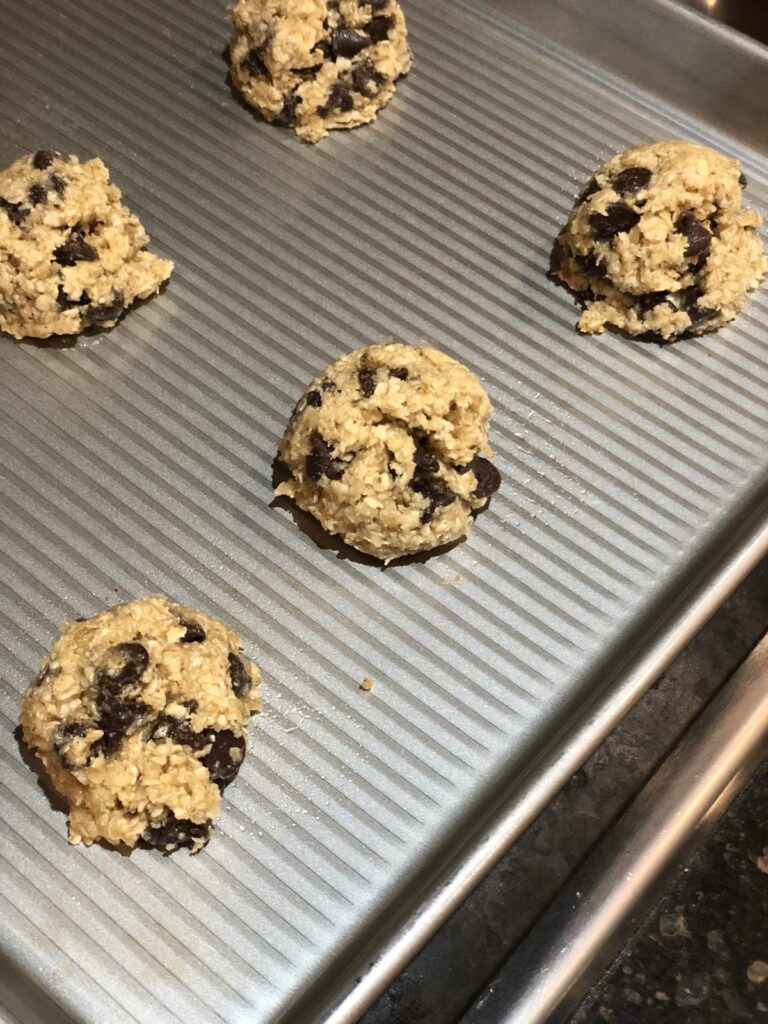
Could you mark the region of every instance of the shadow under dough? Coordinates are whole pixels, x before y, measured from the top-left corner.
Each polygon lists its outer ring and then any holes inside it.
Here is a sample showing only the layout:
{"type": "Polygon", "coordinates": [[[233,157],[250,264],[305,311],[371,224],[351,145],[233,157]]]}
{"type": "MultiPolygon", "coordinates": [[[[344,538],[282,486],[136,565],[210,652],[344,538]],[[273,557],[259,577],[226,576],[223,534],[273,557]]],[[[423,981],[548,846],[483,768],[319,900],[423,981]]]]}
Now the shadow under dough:
{"type": "MultiPolygon", "coordinates": [[[[269,504],[270,508],[282,509],[290,514],[297,528],[318,547],[323,550],[335,551],[338,559],[352,562],[383,570],[393,567],[403,567],[413,564],[422,564],[457,547],[465,542],[465,537],[433,549],[394,559],[386,565],[380,560],[357,550],[339,537],[326,531],[315,517],[301,509],[294,500],[284,496],[274,498],[269,504]]],[[[286,465],[276,456],[272,464],[272,491],[280,484],[290,479],[291,475],[286,465]]]]}
{"type": "MultiPolygon", "coordinates": [[[[124,318],[165,293],[171,279],[167,279],[159,287],[156,292],[144,299],[137,299],[120,313],[112,327],[106,328],[94,324],[74,334],[68,335],[52,335],[47,338],[33,338],[29,337],[20,339],[10,338],[16,344],[41,349],[64,350],[74,348],[82,339],[93,340],[98,340],[106,336],[120,324],[124,318]]],[[[0,337],[11,337],[0,331],[0,337]]]]}

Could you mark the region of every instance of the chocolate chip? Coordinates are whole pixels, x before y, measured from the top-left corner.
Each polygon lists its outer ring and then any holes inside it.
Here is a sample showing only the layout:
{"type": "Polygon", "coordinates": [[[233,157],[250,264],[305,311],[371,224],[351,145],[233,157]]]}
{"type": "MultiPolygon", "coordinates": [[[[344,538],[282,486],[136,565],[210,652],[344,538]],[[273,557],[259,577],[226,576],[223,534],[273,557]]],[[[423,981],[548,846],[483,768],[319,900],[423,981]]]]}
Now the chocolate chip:
{"type": "Polygon", "coordinates": [[[417,447],[414,452],[413,460],[418,472],[426,474],[439,472],[439,462],[432,454],[425,450],[417,447]]]}
{"type": "Polygon", "coordinates": [[[67,310],[89,304],[91,300],[86,292],[82,292],[80,299],[72,299],[68,297],[64,291],[63,286],[59,285],[57,296],[57,305],[63,310],[67,310]]]}
{"type": "Polygon", "coordinates": [[[703,294],[702,290],[696,285],[692,285],[675,293],[675,297],[678,307],[686,312],[690,307],[696,304],[703,294]]]}
{"type": "Polygon", "coordinates": [[[335,392],[338,390],[334,382],[330,380],[326,379],[321,382],[321,388],[323,392],[335,392]]]}
{"type": "Polygon", "coordinates": [[[389,368],[389,376],[396,378],[400,380],[407,380],[409,376],[409,372],[407,368],[402,367],[389,368]]]}
{"type": "Polygon", "coordinates": [[[117,687],[121,688],[138,683],[149,664],[149,655],[145,647],[137,642],[129,642],[115,645],[108,650],[105,657],[105,661],[97,671],[97,675],[103,683],[107,683],[112,687],[117,687]]]}
{"type": "Polygon", "coordinates": [[[388,38],[389,31],[394,26],[394,18],[387,16],[376,16],[365,26],[365,30],[370,39],[374,44],[383,41],[388,38]]]}
{"type": "Polygon", "coordinates": [[[365,398],[371,397],[374,393],[376,386],[376,370],[372,368],[364,368],[358,371],[358,379],[361,392],[365,398]]]}
{"type": "Polygon", "coordinates": [[[593,176],[587,183],[580,193],[577,198],[577,204],[581,204],[585,202],[594,194],[600,190],[600,187],[595,178],[593,176]]]}
{"type": "Polygon", "coordinates": [[[177,818],[172,811],[168,811],[165,817],[157,824],[149,826],[139,839],[137,844],[140,848],[160,850],[167,855],[181,848],[191,848],[197,845],[199,841],[203,840],[201,848],[209,841],[213,823],[209,820],[201,823],[197,823],[190,820],[177,818]]]}
{"type": "Polygon", "coordinates": [[[472,496],[479,499],[488,498],[498,490],[501,484],[501,476],[497,468],[487,459],[478,455],[473,458],[469,464],[463,467],[457,467],[458,472],[463,473],[470,470],[474,473],[477,482],[472,496]]]}
{"type": "Polygon", "coordinates": [[[265,48],[263,44],[261,47],[255,47],[250,49],[244,58],[240,61],[240,67],[250,75],[256,77],[262,76],[268,78],[271,82],[271,74],[263,58],[265,48]]]}
{"type": "MultiPolygon", "coordinates": [[[[323,396],[320,390],[314,389],[301,396],[294,409],[293,416],[301,415],[307,406],[318,408],[322,405],[323,396]]],[[[330,382],[326,382],[321,386],[323,392],[329,390],[325,385],[330,382]]]]}
{"type": "Polygon", "coordinates": [[[88,311],[87,318],[89,324],[102,323],[108,321],[117,319],[124,311],[125,307],[123,293],[116,291],[111,302],[92,305],[88,311]]]}
{"type": "Polygon", "coordinates": [[[690,316],[692,326],[704,323],[712,319],[717,316],[717,311],[713,309],[702,307],[697,304],[694,304],[686,308],[685,312],[690,316]]]}
{"type": "Polygon", "coordinates": [[[68,748],[72,739],[85,737],[88,727],[92,727],[92,723],[77,721],[67,721],[58,725],[54,731],[51,742],[52,748],[63,768],[70,771],[78,767],[84,767],[91,759],[91,751],[84,752],[86,755],[81,764],[77,764],[69,755],[68,748]]]}
{"type": "Polygon", "coordinates": [[[233,653],[228,654],[229,675],[231,684],[233,691],[237,697],[243,697],[250,691],[252,683],[251,679],[240,658],[233,653]]]}
{"type": "Polygon", "coordinates": [[[0,210],[4,211],[11,222],[16,226],[20,226],[28,216],[29,211],[23,207],[21,203],[13,203],[0,197],[0,210]]]}
{"type": "Polygon", "coordinates": [[[108,757],[118,750],[123,739],[134,724],[152,709],[141,701],[130,699],[122,699],[118,697],[107,696],[99,703],[100,713],[98,728],[103,731],[103,735],[98,742],[98,749],[108,757]]]}
{"type": "Polygon", "coordinates": [[[310,453],[306,456],[305,465],[307,475],[314,481],[318,481],[324,475],[333,480],[337,480],[342,477],[346,468],[346,463],[342,460],[332,457],[332,449],[318,432],[313,432],[310,437],[310,453]]]}
{"type": "Polygon", "coordinates": [[[325,105],[318,109],[318,113],[325,118],[334,111],[339,110],[343,112],[347,112],[353,108],[354,104],[353,98],[349,89],[344,83],[337,81],[332,87],[325,105]]]}
{"type": "Polygon", "coordinates": [[[676,221],[676,230],[686,237],[688,243],[683,254],[687,258],[707,255],[711,246],[712,236],[705,226],[699,221],[691,211],[685,211],[676,221]]]}
{"type": "Polygon", "coordinates": [[[590,214],[590,224],[594,238],[598,240],[610,240],[618,234],[627,232],[639,222],[641,216],[623,203],[610,203],[604,214],[594,213],[590,214]]]}
{"type": "Polygon", "coordinates": [[[322,65],[320,64],[311,67],[295,68],[291,68],[291,73],[305,80],[313,78],[316,76],[322,65]]]}
{"type": "Polygon", "coordinates": [[[415,479],[411,486],[413,490],[427,498],[430,505],[422,512],[421,523],[426,524],[431,521],[437,508],[450,505],[456,500],[456,495],[448,489],[438,480],[431,480],[415,479]]]}
{"type": "Polygon", "coordinates": [[[432,453],[428,451],[425,440],[417,435],[413,434],[411,436],[415,446],[413,460],[416,467],[417,475],[438,473],[440,467],[438,461],[432,453]]]}
{"type": "Polygon", "coordinates": [[[148,738],[156,742],[169,741],[188,747],[193,750],[199,750],[205,747],[209,741],[208,734],[196,732],[192,729],[188,719],[164,714],[158,716],[149,729],[148,738]]]}
{"type": "Polygon", "coordinates": [[[607,271],[601,260],[592,253],[584,255],[577,255],[575,258],[580,269],[587,275],[600,280],[607,279],[607,271]]]}
{"type": "Polygon", "coordinates": [[[225,786],[232,782],[240,770],[245,754],[246,743],[242,736],[237,736],[230,730],[209,731],[207,738],[212,744],[210,751],[201,758],[201,763],[208,769],[211,779],[223,790],[225,786]]]}
{"type": "Polygon", "coordinates": [[[180,620],[180,624],[187,630],[180,640],[181,643],[200,643],[206,641],[206,633],[202,626],[190,620],[180,620]]]}
{"type": "Polygon", "coordinates": [[[69,721],[58,726],[56,730],[56,735],[59,741],[69,739],[76,737],[84,737],[87,730],[87,723],[76,721],[69,721]]]}
{"type": "Polygon", "coordinates": [[[710,308],[699,306],[699,300],[704,294],[698,286],[695,285],[676,293],[676,298],[682,311],[686,312],[690,318],[692,326],[703,323],[717,316],[717,311],[710,308]]]}
{"type": "Polygon", "coordinates": [[[149,663],[148,651],[141,644],[133,642],[115,645],[107,651],[105,662],[97,669],[94,679],[96,688],[95,704],[99,716],[98,727],[105,733],[99,742],[100,747],[107,756],[116,751],[122,739],[135,722],[151,709],[137,698],[141,691],[141,678],[149,663]]]}
{"type": "Polygon", "coordinates": [[[47,198],[47,189],[42,184],[35,184],[30,187],[28,191],[28,200],[32,206],[40,205],[46,202],[47,198]]]}
{"type": "Polygon", "coordinates": [[[372,96],[377,94],[385,80],[383,76],[378,72],[373,63],[369,58],[364,58],[358,62],[352,67],[351,74],[351,79],[354,89],[359,92],[366,95],[372,96]]]}
{"type": "Polygon", "coordinates": [[[95,261],[99,258],[96,250],[86,241],[81,230],[75,229],[71,233],[67,241],[53,250],[53,257],[58,264],[69,267],[73,266],[79,261],[95,261]]]}
{"type": "Polygon", "coordinates": [[[637,313],[641,317],[664,302],[673,307],[667,292],[654,292],[637,296],[635,302],[637,313]]]}
{"type": "Polygon", "coordinates": [[[56,727],[53,737],[53,747],[57,754],[60,752],[60,748],[70,740],[78,737],[82,738],[86,735],[88,724],[81,721],[70,721],[63,722],[56,727]]]}
{"type": "Polygon", "coordinates": [[[301,102],[301,99],[296,92],[291,92],[283,94],[283,106],[276,120],[287,127],[291,127],[295,124],[298,106],[301,102]]]}
{"type": "Polygon", "coordinates": [[[66,190],[67,185],[66,181],[56,174],[53,174],[50,179],[50,186],[56,193],[59,197],[63,197],[66,190]]]}
{"type": "Polygon", "coordinates": [[[746,188],[748,183],[746,177],[743,172],[739,174],[738,182],[741,188],[746,188]]]}
{"type": "Polygon", "coordinates": [[[652,177],[652,173],[648,168],[640,167],[631,167],[623,170],[614,177],[612,184],[615,191],[623,195],[629,195],[634,194],[647,187],[652,177]]]}
{"type": "Polygon", "coordinates": [[[372,11],[381,10],[387,6],[388,0],[358,0],[358,6],[370,6],[372,11]]]}
{"type": "Polygon", "coordinates": [[[367,35],[362,35],[347,27],[343,27],[334,30],[331,34],[331,46],[335,57],[351,59],[372,43],[367,35]]]}
{"type": "Polygon", "coordinates": [[[39,150],[33,156],[31,162],[33,167],[38,170],[44,170],[51,166],[54,160],[60,156],[58,152],[51,150],[39,150]]]}

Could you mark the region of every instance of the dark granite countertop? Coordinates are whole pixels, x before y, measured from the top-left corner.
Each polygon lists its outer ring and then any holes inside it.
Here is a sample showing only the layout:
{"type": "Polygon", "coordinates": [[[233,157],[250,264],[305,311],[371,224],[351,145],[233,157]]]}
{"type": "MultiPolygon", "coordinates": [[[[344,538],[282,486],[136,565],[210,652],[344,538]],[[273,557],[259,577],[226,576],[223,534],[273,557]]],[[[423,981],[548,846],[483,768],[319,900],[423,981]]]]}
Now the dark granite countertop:
{"type": "Polygon", "coordinates": [[[668,1021],[677,1024],[734,1024],[738,1022],[768,1020],[768,768],[766,764],[733,805],[711,837],[648,917],[573,1017],[570,1024],[591,1024],[606,1021],[616,1024],[639,1024],[668,1021]]]}

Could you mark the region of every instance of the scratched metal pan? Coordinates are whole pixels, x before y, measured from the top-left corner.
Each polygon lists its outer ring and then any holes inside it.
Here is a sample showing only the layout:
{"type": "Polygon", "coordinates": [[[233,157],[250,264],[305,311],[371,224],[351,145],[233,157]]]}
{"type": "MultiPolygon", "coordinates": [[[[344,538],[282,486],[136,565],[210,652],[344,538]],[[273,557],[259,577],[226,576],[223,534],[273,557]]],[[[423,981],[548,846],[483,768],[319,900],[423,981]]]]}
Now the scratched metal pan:
{"type": "Polygon", "coordinates": [[[759,121],[745,116],[765,93],[764,53],[660,2],[634,3],[632,22],[617,3],[412,0],[407,8],[416,63],[376,125],[310,147],[254,118],[229,94],[222,52],[228,31],[227,0],[69,0],[0,0],[0,163],[41,146],[102,157],[176,272],[168,289],[106,334],[63,349],[0,340],[0,572],[3,1006],[18,1021],[294,1023],[353,1020],[766,548],[768,441],[766,292],[758,293],[738,322],[715,335],[665,348],[576,334],[573,301],[545,278],[550,245],[582,178],[612,152],[658,137],[682,136],[716,146],[743,159],[751,205],[768,207],[768,164],[759,121]],[[13,737],[19,696],[62,622],[156,590],[220,615],[238,629],[263,669],[266,706],[212,842],[200,857],[68,847],[62,811],[51,806],[13,737]],[[435,343],[480,374],[494,402],[493,441],[505,484],[467,542],[440,556],[382,570],[318,541],[271,501],[272,460],[282,428],[305,381],[343,351],[388,335],[435,343]],[[371,694],[358,689],[367,674],[377,681],[371,694]]]}

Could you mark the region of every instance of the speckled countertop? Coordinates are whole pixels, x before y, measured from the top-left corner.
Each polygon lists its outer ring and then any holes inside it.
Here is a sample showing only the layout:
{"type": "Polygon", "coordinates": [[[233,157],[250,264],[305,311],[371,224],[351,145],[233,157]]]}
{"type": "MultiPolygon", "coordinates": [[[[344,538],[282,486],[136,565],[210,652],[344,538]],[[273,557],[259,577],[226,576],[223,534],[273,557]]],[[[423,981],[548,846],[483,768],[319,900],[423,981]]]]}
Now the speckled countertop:
{"type": "Polygon", "coordinates": [[[731,808],[715,832],[642,925],[572,1019],[572,1024],[589,1024],[606,1021],[616,1024],[671,1021],[675,1024],[727,1024],[768,1019],[768,764],[731,808]]]}

